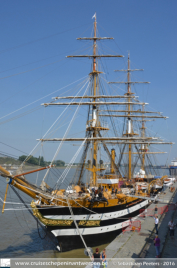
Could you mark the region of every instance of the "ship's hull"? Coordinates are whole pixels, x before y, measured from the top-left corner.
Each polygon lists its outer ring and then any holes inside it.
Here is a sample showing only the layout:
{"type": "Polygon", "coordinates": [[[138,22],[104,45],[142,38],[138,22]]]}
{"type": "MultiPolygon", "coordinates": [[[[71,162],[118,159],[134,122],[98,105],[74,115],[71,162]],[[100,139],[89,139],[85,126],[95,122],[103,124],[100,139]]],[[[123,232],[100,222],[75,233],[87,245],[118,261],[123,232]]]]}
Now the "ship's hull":
{"type": "MultiPolygon", "coordinates": [[[[146,200],[139,199],[129,203],[115,206],[95,207],[91,211],[82,207],[83,208],[72,208],[77,225],[78,225],[80,234],[79,234],[74,222],[74,220],[70,226],[58,226],[54,225],[52,226],[48,226],[48,228],[54,235],[58,240],[59,246],[61,251],[67,251],[78,248],[84,248],[84,245],[80,235],[81,234],[87,246],[90,247],[97,246],[111,242],[115,237],[121,233],[126,224],[130,218],[133,218],[140,214],[140,210],[148,206],[148,201],[146,200]],[[80,222],[85,220],[91,225],[79,226],[80,222]],[[94,227],[94,220],[95,222],[99,221],[99,226],[94,227]]],[[[55,220],[70,220],[74,218],[70,214],[69,208],[66,207],[52,208],[41,209],[40,212],[45,219],[50,221],[55,220]]]]}
{"type": "MultiPolygon", "coordinates": [[[[108,233],[108,232],[103,234],[101,233],[95,233],[88,235],[84,235],[83,238],[88,248],[89,247],[99,247],[100,245],[107,244],[113,241],[122,231],[122,229],[120,229],[113,231],[108,233]]],[[[58,243],[60,251],[63,252],[69,251],[74,249],[78,249],[85,248],[84,244],[80,236],[79,235],[71,236],[66,235],[64,236],[57,236],[58,243]]]]}

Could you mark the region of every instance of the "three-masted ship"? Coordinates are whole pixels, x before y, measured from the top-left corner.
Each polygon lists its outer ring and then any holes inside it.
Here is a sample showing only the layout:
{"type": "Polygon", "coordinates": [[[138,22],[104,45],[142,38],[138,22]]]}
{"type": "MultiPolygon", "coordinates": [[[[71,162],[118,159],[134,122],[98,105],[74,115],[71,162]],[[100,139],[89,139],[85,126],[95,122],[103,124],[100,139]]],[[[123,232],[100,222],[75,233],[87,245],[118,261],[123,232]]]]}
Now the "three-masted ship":
{"type": "MultiPolygon", "coordinates": [[[[51,103],[44,103],[45,107],[53,105],[60,106],[83,105],[88,107],[88,115],[86,123],[85,137],[77,138],[61,138],[49,139],[43,138],[39,140],[43,143],[52,141],[59,142],[81,142],[81,149],[83,148],[81,163],[76,169],[75,180],[67,188],[63,189],[59,188],[60,183],[56,183],[55,188],[51,189],[45,182],[46,174],[40,187],[28,182],[24,176],[31,172],[18,172],[14,175],[0,167],[1,175],[8,178],[7,183],[25,193],[33,199],[31,206],[35,217],[52,232],[54,236],[58,238],[60,249],[63,251],[86,246],[95,246],[112,241],[122,230],[123,224],[130,218],[136,217],[141,209],[146,207],[149,201],[141,198],[141,195],[145,197],[149,194],[147,188],[138,188],[134,177],[135,169],[132,158],[136,156],[141,165],[142,174],[145,174],[145,159],[150,153],[148,148],[152,144],[161,144],[166,143],[154,137],[145,136],[145,120],[148,118],[166,118],[161,115],[156,115],[152,112],[145,111],[145,107],[146,103],[140,102],[131,89],[131,85],[139,82],[133,82],[130,78],[130,73],[137,70],[130,69],[130,61],[128,57],[128,69],[119,71],[127,72],[127,82],[113,82],[116,83],[124,83],[128,86],[125,95],[109,95],[103,94],[100,88],[100,78],[102,73],[98,68],[98,63],[100,58],[119,58],[124,56],[118,55],[103,55],[98,53],[97,43],[103,40],[114,38],[100,37],[97,36],[97,22],[95,13],[94,20],[94,37],[77,38],[80,40],[93,40],[93,51],[92,55],[77,55],[68,57],[88,58],[92,60],[92,70],[89,74],[89,82],[91,86],[90,94],[81,96],[56,97],[51,103]],[[114,136],[108,136],[109,130],[108,126],[100,119],[108,117],[112,120],[117,117],[123,117],[126,124],[121,136],[114,128],[114,136]],[[110,165],[108,170],[104,171],[105,167],[102,163],[98,161],[98,148],[102,146],[109,159],[110,165]],[[133,120],[139,118],[142,124],[140,134],[134,130],[133,124],[133,120]],[[86,168],[89,175],[89,181],[85,180],[83,175],[86,168]],[[70,102],[60,102],[64,99],[71,100],[70,102]],[[110,150],[109,145],[118,148],[110,150]],[[89,149],[91,153],[90,161],[88,154],[89,149]],[[117,162],[116,158],[116,154],[120,154],[117,162]],[[134,197],[129,195],[134,193],[134,197]]],[[[67,169],[65,173],[61,178],[61,182],[67,177],[67,169]]],[[[46,168],[49,170],[53,168],[52,164],[46,168]]],[[[45,169],[41,168],[32,172],[34,172],[45,169]]]]}

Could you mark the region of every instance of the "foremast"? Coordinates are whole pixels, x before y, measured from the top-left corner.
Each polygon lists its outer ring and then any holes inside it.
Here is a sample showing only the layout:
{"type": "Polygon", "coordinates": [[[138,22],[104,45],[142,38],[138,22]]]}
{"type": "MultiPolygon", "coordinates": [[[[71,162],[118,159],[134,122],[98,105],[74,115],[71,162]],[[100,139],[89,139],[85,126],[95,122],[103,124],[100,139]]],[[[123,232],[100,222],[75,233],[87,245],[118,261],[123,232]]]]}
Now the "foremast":
{"type": "MultiPolygon", "coordinates": [[[[96,105],[94,104],[96,101],[97,89],[97,85],[98,73],[96,59],[96,51],[97,47],[96,38],[96,33],[97,25],[96,18],[96,14],[95,12],[94,29],[94,36],[93,53],[93,72],[92,74],[94,83],[93,94],[93,111],[92,115],[93,123],[92,122],[93,130],[93,137],[96,138],[97,136],[97,132],[96,128],[98,123],[97,120],[98,116],[97,109],[96,105]]],[[[93,171],[93,185],[96,185],[96,175],[97,169],[96,171],[97,165],[97,142],[95,139],[93,142],[93,162],[92,167],[93,171]]]]}
{"type": "MultiPolygon", "coordinates": [[[[94,36],[90,38],[78,38],[78,40],[93,40],[93,57],[92,55],[93,61],[93,66],[91,74],[90,72],[90,77],[91,75],[93,80],[92,111],[92,120],[90,120],[90,124],[87,128],[86,131],[90,131],[90,129],[92,129],[93,145],[93,153],[92,168],[88,168],[88,170],[92,172],[92,182],[93,186],[97,186],[97,177],[96,173],[101,170],[101,169],[97,167],[97,163],[98,143],[97,138],[100,130],[108,130],[108,128],[101,127],[101,124],[100,124],[98,111],[97,100],[99,96],[99,74],[101,73],[98,69],[98,58],[105,57],[124,57],[120,55],[98,55],[97,44],[97,40],[108,39],[114,39],[110,37],[103,37],[105,38],[97,37],[97,27],[96,12],[93,17],[94,17],[94,36]]],[[[85,57],[88,55],[81,55],[78,57],[85,57]]],[[[67,56],[70,57],[77,57],[79,56],[67,56]]]]}

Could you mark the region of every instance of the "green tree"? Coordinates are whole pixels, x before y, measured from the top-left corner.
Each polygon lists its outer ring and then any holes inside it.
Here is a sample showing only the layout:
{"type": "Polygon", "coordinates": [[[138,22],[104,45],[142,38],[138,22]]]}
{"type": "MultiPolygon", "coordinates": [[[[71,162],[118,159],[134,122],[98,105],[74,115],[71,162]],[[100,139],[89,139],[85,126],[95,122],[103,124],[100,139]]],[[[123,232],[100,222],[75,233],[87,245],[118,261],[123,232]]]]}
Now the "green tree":
{"type": "Polygon", "coordinates": [[[65,162],[61,160],[57,160],[53,162],[55,163],[54,164],[57,166],[65,166],[65,162]]]}

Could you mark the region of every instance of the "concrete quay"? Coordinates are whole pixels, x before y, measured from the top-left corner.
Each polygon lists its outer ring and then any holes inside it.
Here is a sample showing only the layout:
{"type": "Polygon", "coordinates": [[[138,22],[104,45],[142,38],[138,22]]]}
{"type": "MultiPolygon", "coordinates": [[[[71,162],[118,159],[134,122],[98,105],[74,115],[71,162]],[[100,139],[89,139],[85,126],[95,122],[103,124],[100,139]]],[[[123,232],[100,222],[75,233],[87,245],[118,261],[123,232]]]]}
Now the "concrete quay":
{"type": "MultiPolygon", "coordinates": [[[[154,218],[151,216],[144,217],[146,218],[138,217],[136,218],[141,221],[141,228],[140,232],[134,231],[135,232],[129,231],[122,233],[113,240],[106,248],[106,253],[108,261],[108,267],[115,267],[114,261],[117,259],[123,258],[125,261],[128,257],[130,261],[130,259],[140,258],[155,258],[156,252],[153,240],[155,237],[155,227],[154,218]]],[[[177,223],[177,210],[169,210],[169,211],[158,216],[159,220],[158,229],[158,234],[161,241],[161,245],[160,250],[161,254],[161,258],[177,258],[177,233],[175,233],[174,241],[170,238],[168,225],[169,221],[173,218],[174,222],[177,223]]],[[[155,204],[159,208],[164,206],[170,203],[177,203],[177,181],[172,185],[175,187],[175,191],[172,193],[168,187],[164,192],[160,192],[158,199],[162,200],[156,204],[152,202],[148,209],[155,209],[155,204]]]]}

